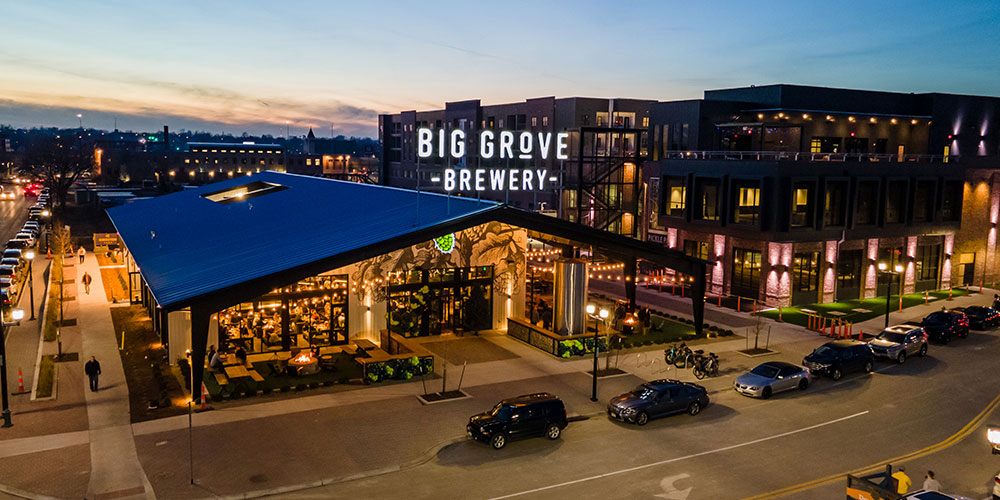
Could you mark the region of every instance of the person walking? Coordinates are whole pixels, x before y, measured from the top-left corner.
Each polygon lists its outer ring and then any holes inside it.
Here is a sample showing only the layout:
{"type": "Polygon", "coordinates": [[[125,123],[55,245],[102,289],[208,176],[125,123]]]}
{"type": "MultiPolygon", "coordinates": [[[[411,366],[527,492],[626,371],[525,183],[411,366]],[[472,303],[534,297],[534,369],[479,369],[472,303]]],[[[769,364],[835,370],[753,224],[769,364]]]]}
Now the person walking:
{"type": "Polygon", "coordinates": [[[85,365],[85,372],[89,378],[89,387],[92,392],[97,392],[98,388],[98,378],[101,373],[100,363],[96,360],[95,356],[91,356],[91,359],[85,365]]]}
{"type": "Polygon", "coordinates": [[[929,491],[940,491],[942,485],[935,479],[935,475],[933,471],[928,470],[925,476],[925,480],[923,484],[923,489],[929,491]]]}
{"type": "Polygon", "coordinates": [[[80,264],[84,263],[86,252],[83,246],[81,245],[78,250],[79,260],[80,264]]]}
{"type": "Polygon", "coordinates": [[[912,485],[912,481],[906,473],[905,475],[905,466],[900,466],[897,472],[893,473],[891,477],[897,480],[897,493],[902,495],[907,493],[909,489],[912,485]]]}
{"type": "Polygon", "coordinates": [[[84,285],[86,294],[89,295],[90,289],[90,285],[92,281],[92,277],[87,273],[85,272],[81,280],[81,281],[84,285]]]}

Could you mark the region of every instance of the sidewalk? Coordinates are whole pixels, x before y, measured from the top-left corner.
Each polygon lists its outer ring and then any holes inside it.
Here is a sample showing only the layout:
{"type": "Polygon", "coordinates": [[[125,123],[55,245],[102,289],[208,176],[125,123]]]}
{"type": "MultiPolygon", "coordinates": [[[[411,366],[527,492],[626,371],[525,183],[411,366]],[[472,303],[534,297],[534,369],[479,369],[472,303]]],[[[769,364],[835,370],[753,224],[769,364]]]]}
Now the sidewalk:
{"type": "Polygon", "coordinates": [[[79,303],[78,322],[83,327],[81,357],[82,363],[94,356],[101,364],[100,389],[96,392],[85,389],[90,442],[91,471],[87,497],[92,499],[111,498],[155,498],[145,474],[138,460],[130,421],[128,389],[119,354],[108,302],[106,298],[96,257],[89,252],[83,264],[77,263],[77,295],[79,303]],[[89,294],[85,292],[81,279],[85,272],[93,278],[89,294]]]}

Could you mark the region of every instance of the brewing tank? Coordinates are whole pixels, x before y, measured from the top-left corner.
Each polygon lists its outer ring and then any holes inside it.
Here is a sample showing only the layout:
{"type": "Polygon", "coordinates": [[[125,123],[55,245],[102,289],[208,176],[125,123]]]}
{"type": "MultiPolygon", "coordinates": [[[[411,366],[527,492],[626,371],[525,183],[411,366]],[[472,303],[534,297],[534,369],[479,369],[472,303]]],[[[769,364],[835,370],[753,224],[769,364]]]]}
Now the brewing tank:
{"type": "Polygon", "coordinates": [[[582,260],[565,258],[556,261],[554,268],[554,279],[553,298],[554,302],[553,313],[554,332],[564,335],[585,334],[586,323],[585,308],[587,296],[588,279],[587,262],[582,260]]]}

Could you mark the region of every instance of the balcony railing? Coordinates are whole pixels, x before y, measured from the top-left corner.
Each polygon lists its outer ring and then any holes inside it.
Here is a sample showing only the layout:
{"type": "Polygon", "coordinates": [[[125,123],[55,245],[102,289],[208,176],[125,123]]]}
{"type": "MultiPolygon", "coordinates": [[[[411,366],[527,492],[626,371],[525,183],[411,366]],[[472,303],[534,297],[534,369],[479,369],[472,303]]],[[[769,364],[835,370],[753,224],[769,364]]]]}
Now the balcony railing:
{"type": "Polygon", "coordinates": [[[793,152],[771,151],[669,151],[664,154],[664,159],[713,160],[775,161],[779,160],[817,162],[877,162],[900,163],[939,163],[956,162],[960,159],[958,155],[903,154],[831,153],[793,152]]]}

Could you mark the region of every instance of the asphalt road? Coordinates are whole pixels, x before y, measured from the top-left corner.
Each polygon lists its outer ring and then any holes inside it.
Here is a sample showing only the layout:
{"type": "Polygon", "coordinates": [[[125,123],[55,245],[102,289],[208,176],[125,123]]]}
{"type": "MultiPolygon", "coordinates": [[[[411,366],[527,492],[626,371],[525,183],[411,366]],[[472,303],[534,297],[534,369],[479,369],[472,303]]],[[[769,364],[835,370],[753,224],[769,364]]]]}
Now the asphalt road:
{"type": "MultiPolygon", "coordinates": [[[[950,438],[976,417],[1000,392],[1000,371],[995,370],[996,351],[1000,348],[1000,332],[973,332],[968,339],[957,340],[946,346],[932,345],[927,358],[911,358],[904,366],[880,361],[874,374],[852,374],[837,382],[819,379],[807,391],[782,393],[765,402],[740,396],[729,388],[733,374],[706,381],[713,403],[696,417],[682,415],[656,420],[641,428],[613,421],[601,414],[604,402],[570,410],[592,416],[570,425],[555,443],[543,438],[512,442],[501,452],[467,440],[444,447],[427,463],[397,472],[283,495],[292,498],[354,498],[376,496],[386,498],[568,498],[660,498],[669,500],[774,498],[767,493],[785,489],[782,498],[807,499],[844,498],[844,473],[918,451],[950,438]]],[[[989,455],[983,427],[978,427],[956,444],[925,456],[913,456],[906,463],[917,486],[923,481],[922,470],[934,469],[948,491],[976,498],[986,498],[988,482],[1000,467],[1000,458],[989,455]]],[[[796,362],[823,339],[784,346],[781,354],[746,363],[775,359],[796,362]]]]}
{"type": "MultiPolygon", "coordinates": [[[[8,240],[16,235],[23,225],[28,216],[28,208],[36,202],[33,198],[27,199],[19,194],[17,200],[0,200],[0,242],[4,243],[8,240]]],[[[9,185],[4,185],[5,190],[10,190],[15,186],[9,185]]]]}

